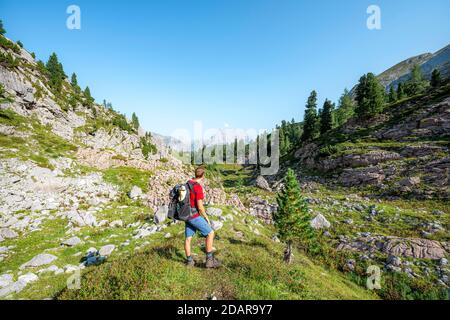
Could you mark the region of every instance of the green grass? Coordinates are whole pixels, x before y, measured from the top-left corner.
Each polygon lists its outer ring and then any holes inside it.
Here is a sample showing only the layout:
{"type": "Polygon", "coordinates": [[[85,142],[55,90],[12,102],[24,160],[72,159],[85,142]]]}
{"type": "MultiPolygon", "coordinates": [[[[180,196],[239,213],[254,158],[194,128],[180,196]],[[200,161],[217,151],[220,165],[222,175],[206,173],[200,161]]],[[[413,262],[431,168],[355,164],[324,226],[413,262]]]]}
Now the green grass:
{"type": "Polygon", "coordinates": [[[149,187],[147,182],[152,174],[152,172],[129,167],[119,167],[117,168],[111,168],[104,171],[103,177],[105,181],[120,186],[121,190],[125,192],[129,192],[134,185],[142,189],[143,192],[147,192],[149,187]]]}
{"type": "MultiPolygon", "coordinates": [[[[224,266],[217,270],[208,270],[203,267],[204,254],[200,248],[203,240],[197,238],[194,242],[195,248],[194,253],[199,267],[188,270],[184,264],[183,243],[183,229],[180,223],[165,230],[175,236],[170,239],[165,239],[160,235],[153,238],[150,245],[146,246],[143,252],[112,261],[85,273],[81,282],[82,286],[80,290],[63,290],[58,299],[206,299],[212,295],[223,299],[376,299],[377,296],[356,285],[336,271],[328,270],[315,264],[299,252],[296,252],[296,262],[289,266],[282,262],[283,246],[270,240],[273,230],[262,226],[256,226],[261,232],[262,236],[256,236],[251,233],[247,225],[242,223],[242,217],[235,215],[235,221],[227,223],[226,227],[218,232],[220,240],[216,241],[217,256],[224,261],[224,266]],[[244,232],[244,239],[237,238],[235,232],[238,230],[244,232]]],[[[225,209],[226,213],[232,212],[225,209]]]]}

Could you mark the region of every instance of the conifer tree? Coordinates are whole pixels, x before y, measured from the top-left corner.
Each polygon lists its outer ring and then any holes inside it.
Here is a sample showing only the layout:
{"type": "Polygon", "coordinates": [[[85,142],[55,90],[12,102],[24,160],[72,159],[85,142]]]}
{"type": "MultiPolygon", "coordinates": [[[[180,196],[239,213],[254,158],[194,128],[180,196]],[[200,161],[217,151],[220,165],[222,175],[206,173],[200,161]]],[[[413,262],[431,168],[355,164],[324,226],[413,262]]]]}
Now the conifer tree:
{"type": "Polygon", "coordinates": [[[133,111],[131,122],[132,120],[132,125],[134,129],[138,130],[140,125],[139,120],[136,114],[133,111]]]}
{"type": "Polygon", "coordinates": [[[411,79],[406,82],[405,91],[408,96],[412,96],[417,95],[423,93],[426,89],[428,84],[426,80],[423,79],[423,75],[420,66],[416,64],[417,65],[414,65],[411,71],[411,79]]]}
{"type": "Polygon", "coordinates": [[[84,91],[83,94],[85,101],[85,105],[89,107],[91,107],[93,104],[95,100],[94,99],[91,95],[90,88],[87,86],[84,91]]]}
{"type": "Polygon", "coordinates": [[[0,20],[0,35],[4,35],[6,32],[5,28],[4,30],[3,22],[4,21],[0,20]]]}
{"type": "Polygon", "coordinates": [[[385,99],[385,94],[383,86],[381,85],[379,81],[373,73],[368,73],[360,78],[359,83],[356,89],[356,96],[357,106],[355,110],[356,113],[359,118],[365,118],[373,116],[381,112],[383,108],[385,99]]]}
{"type": "Polygon", "coordinates": [[[397,92],[395,90],[393,85],[391,85],[390,88],[388,97],[388,101],[389,103],[393,103],[397,101],[397,92]]]}
{"type": "Polygon", "coordinates": [[[286,248],[284,258],[285,263],[291,263],[292,259],[293,243],[295,242],[306,251],[312,252],[316,252],[317,248],[316,236],[314,230],[310,224],[312,217],[308,209],[308,205],[301,193],[300,187],[295,173],[292,169],[288,169],[285,179],[285,183],[283,188],[277,195],[277,202],[279,207],[274,216],[274,221],[281,241],[286,242],[286,248]]]}
{"type": "Polygon", "coordinates": [[[355,104],[348,90],[346,89],[345,89],[339,100],[338,108],[337,109],[335,113],[335,118],[336,126],[340,126],[347,122],[347,120],[351,118],[354,114],[355,106],[355,104]]]}
{"type": "Polygon", "coordinates": [[[76,93],[80,93],[81,92],[81,88],[79,87],[77,79],[77,76],[74,72],[71,77],[71,84],[76,93]]]}
{"type": "Polygon", "coordinates": [[[404,99],[406,96],[406,94],[404,90],[404,85],[403,83],[399,83],[397,89],[397,99],[400,100],[404,99]]]}
{"type": "Polygon", "coordinates": [[[431,82],[431,86],[434,88],[436,88],[440,86],[442,81],[440,71],[436,69],[434,69],[432,73],[431,82]]]}
{"type": "Polygon", "coordinates": [[[303,129],[303,133],[301,139],[303,141],[307,141],[315,138],[318,132],[318,127],[317,104],[317,95],[316,91],[312,91],[308,99],[305,112],[303,129]]]}
{"type": "Polygon", "coordinates": [[[58,60],[56,53],[53,53],[49,58],[49,59],[46,65],[46,68],[48,72],[49,76],[49,84],[52,89],[56,92],[60,92],[60,91],[62,87],[63,80],[67,77],[63,69],[62,65],[58,60]]]}
{"type": "Polygon", "coordinates": [[[333,118],[334,104],[326,98],[320,118],[320,134],[324,134],[333,128],[333,118]]]}

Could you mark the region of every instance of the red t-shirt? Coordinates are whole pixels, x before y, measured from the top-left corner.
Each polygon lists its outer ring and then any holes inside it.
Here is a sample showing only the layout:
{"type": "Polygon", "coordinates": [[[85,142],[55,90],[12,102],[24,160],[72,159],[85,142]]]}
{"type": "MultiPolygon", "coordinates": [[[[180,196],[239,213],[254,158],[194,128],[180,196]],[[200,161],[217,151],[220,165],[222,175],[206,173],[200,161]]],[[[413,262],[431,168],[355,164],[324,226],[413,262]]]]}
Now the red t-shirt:
{"type": "MultiPolygon", "coordinates": [[[[193,184],[193,188],[195,192],[190,192],[190,200],[191,208],[197,208],[197,201],[199,200],[203,200],[204,198],[204,194],[202,186],[197,182],[193,180],[190,180],[189,183],[193,184]]],[[[201,215],[198,213],[194,215],[190,218],[195,218],[201,215]]]]}

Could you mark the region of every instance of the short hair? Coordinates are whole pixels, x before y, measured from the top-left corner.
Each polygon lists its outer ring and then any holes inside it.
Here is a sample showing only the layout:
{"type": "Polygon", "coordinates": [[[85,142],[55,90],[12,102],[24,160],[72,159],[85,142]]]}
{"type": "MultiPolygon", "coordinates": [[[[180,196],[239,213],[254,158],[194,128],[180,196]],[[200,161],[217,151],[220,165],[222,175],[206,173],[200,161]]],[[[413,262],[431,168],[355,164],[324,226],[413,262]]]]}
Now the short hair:
{"type": "Polygon", "coordinates": [[[195,170],[195,178],[203,178],[205,173],[205,169],[202,167],[197,167],[195,170]]]}

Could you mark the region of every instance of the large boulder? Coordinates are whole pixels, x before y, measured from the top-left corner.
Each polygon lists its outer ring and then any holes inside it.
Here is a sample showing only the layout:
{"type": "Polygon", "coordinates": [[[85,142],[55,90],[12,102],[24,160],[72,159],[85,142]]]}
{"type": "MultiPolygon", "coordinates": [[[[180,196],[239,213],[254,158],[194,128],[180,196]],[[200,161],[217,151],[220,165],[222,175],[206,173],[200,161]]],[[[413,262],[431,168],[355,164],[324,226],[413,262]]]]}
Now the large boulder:
{"type": "Polygon", "coordinates": [[[53,261],[57,259],[57,257],[53,255],[49,254],[39,254],[29,261],[21,265],[20,269],[39,267],[40,266],[47,265],[53,262],[53,261]]]}
{"type": "Polygon", "coordinates": [[[412,258],[429,259],[438,260],[445,257],[446,251],[444,247],[440,242],[432,240],[416,238],[403,238],[391,237],[383,244],[382,251],[391,255],[395,256],[414,257],[412,258]]]}
{"type": "Polygon", "coordinates": [[[100,248],[99,253],[99,255],[103,256],[107,256],[111,255],[111,254],[115,249],[115,245],[107,245],[100,248]]]}
{"type": "Polygon", "coordinates": [[[310,223],[311,227],[317,230],[317,229],[321,229],[330,228],[331,226],[330,222],[321,214],[319,214],[313,219],[312,219],[310,223]]]}
{"type": "Polygon", "coordinates": [[[65,240],[61,242],[61,245],[70,247],[75,246],[82,243],[81,239],[77,237],[72,237],[72,238],[65,240]]]}
{"type": "Polygon", "coordinates": [[[159,207],[154,216],[154,222],[157,224],[161,224],[167,219],[168,215],[168,206],[166,205],[162,205],[164,206],[159,207]]]}

